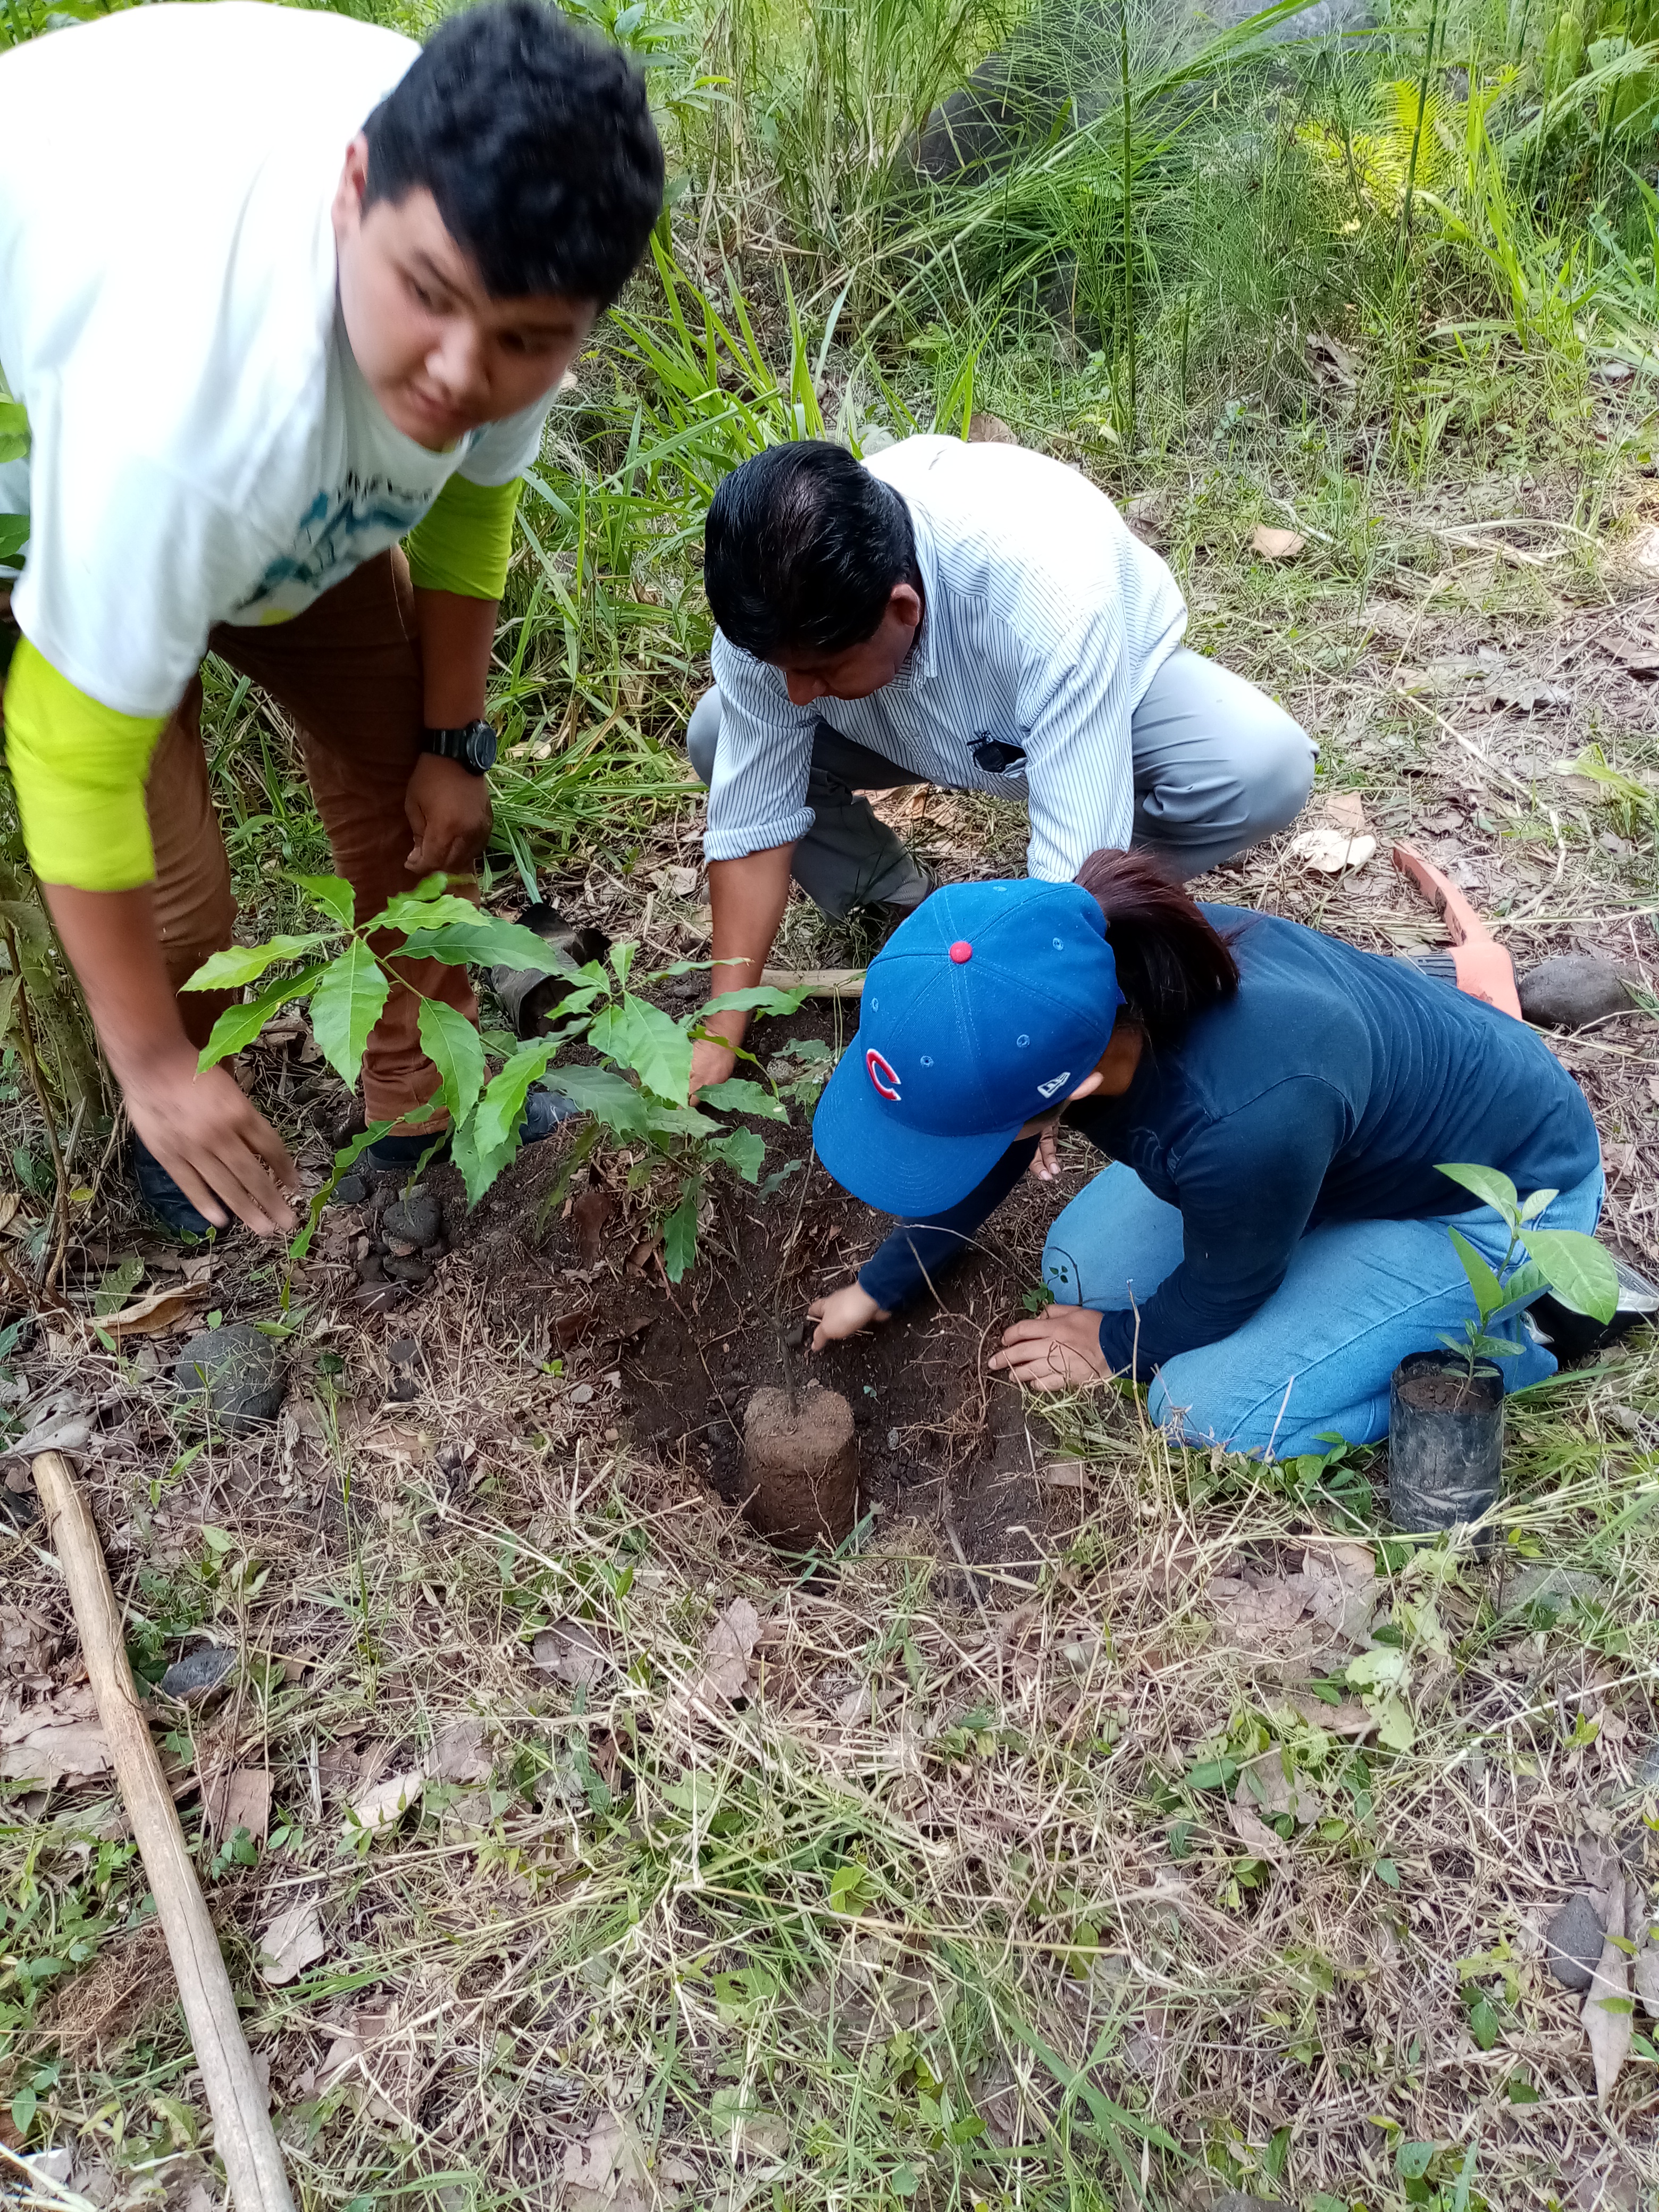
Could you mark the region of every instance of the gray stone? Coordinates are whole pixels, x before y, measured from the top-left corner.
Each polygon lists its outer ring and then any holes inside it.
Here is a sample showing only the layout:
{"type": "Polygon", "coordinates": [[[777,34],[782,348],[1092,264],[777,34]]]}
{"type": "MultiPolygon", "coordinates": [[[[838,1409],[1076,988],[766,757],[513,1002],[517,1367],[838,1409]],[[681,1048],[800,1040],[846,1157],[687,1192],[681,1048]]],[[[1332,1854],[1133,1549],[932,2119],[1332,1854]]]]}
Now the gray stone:
{"type": "Polygon", "coordinates": [[[423,1364],[423,1357],[419,1341],[412,1336],[404,1336],[392,1340],[387,1347],[387,1358],[392,1364],[411,1366],[423,1364]]]}
{"type": "Polygon", "coordinates": [[[416,1285],[422,1285],[429,1279],[432,1271],[430,1262],[416,1255],[404,1256],[392,1255],[384,1260],[385,1275],[392,1279],[416,1285]]]}
{"type": "Polygon", "coordinates": [[[1509,1577],[1504,1587],[1502,1609],[1506,1614],[1535,1604],[1542,1604],[1559,1613],[1575,1601],[1594,1601],[1606,1595],[1606,1584],[1601,1577],[1589,1571],[1534,1563],[1522,1567],[1509,1577]]]}
{"type": "Polygon", "coordinates": [[[1581,1893],[1575,1895],[1551,1917],[1546,1929],[1546,1963],[1552,1976],[1565,1988],[1580,1993],[1589,1990],[1603,1946],[1604,1929],[1591,1898],[1581,1893]]]}
{"type": "Polygon", "coordinates": [[[437,1199],[421,1186],[416,1186],[404,1197],[387,1206],[381,1218],[381,1231],[389,1239],[418,1249],[431,1244],[438,1237],[441,1225],[441,1212],[437,1199]]]}
{"type": "Polygon", "coordinates": [[[199,1333],[187,1341],[173,1369],[175,1385],[182,1393],[204,1400],[208,1410],[227,1430],[238,1433],[273,1420],[281,1407],[287,1389],[287,1365],[282,1341],[246,1322],[199,1333]]]}
{"type": "Polygon", "coordinates": [[[238,1656],[235,1648],[204,1643],[168,1665],[157,1686],[162,1694],[186,1705],[198,1703],[222,1684],[235,1668],[238,1656]]]}
{"type": "Polygon", "coordinates": [[[1596,954],[1577,953],[1553,957],[1518,980],[1518,994],[1524,1018],[1536,1025],[1572,1030],[1631,1010],[1632,1003],[1621,973],[1613,963],[1596,954]]]}
{"type": "Polygon", "coordinates": [[[336,1186],[331,1203],[356,1206],[366,1203],[371,1194],[370,1186],[365,1178],[356,1174],[346,1174],[336,1186]]]}

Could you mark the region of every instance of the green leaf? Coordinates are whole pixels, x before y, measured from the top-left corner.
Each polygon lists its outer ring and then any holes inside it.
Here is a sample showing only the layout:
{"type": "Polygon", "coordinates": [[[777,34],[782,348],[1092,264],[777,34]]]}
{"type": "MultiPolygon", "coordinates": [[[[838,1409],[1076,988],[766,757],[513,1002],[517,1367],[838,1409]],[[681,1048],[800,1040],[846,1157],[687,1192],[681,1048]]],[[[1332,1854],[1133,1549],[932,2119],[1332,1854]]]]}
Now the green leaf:
{"type": "Polygon", "coordinates": [[[1411,1751],[1415,1740],[1414,1725],[1407,1710],[1399,1698],[1389,1695],[1376,1708],[1378,1741],[1389,1748],[1403,1753],[1411,1751]]]}
{"type": "Polygon", "coordinates": [[[0,514],[0,559],[10,559],[23,550],[30,535],[30,520],[29,516],[12,514],[0,514]]]}
{"type": "Polygon", "coordinates": [[[526,1044],[508,1060],[484,1091],[474,1117],[476,1142],[480,1156],[494,1156],[504,1144],[516,1149],[518,1132],[525,1116],[526,1102],[530,1086],[544,1073],[555,1048],[551,1042],[544,1040],[526,1044]]]}
{"type": "Polygon", "coordinates": [[[1482,1325],[1505,1303],[1505,1294],[1490,1265],[1462,1232],[1454,1226],[1448,1232],[1468,1278],[1482,1325]]]}
{"type": "Polygon", "coordinates": [[[13,400],[0,400],[0,464],[25,458],[30,447],[30,429],[27,410],[21,403],[13,400]]]}
{"type": "Polygon", "coordinates": [[[425,1000],[419,1008],[419,1033],[422,1048],[438,1069],[442,1081],[442,1100],[454,1121],[460,1122],[471,1113],[484,1080],[485,1066],[483,1044],[476,1024],[457,1010],[436,1000],[425,1000]]]}
{"type": "Polygon", "coordinates": [[[551,1072],[550,1082],[582,1109],[623,1139],[645,1135],[650,1110],[640,1091],[612,1069],[559,1066],[551,1072]]]}
{"type": "Polygon", "coordinates": [[[1534,1220],[1559,1194],[1559,1189],[1540,1189],[1531,1194],[1520,1208],[1520,1218],[1524,1222],[1529,1223],[1534,1220]]]}
{"type": "Polygon", "coordinates": [[[485,1148],[479,1144],[476,1115],[455,1127],[452,1136],[452,1159],[463,1176],[470,1206],[476,1206],[501,1171],[509,1164],[519,1148],[516,1129],[507,1138],[485,1148]]]}
{"type": "Polygon", "coordinates": [[[765,1156],[764,1139],[757,1132],[744,1129],[734,1129],[709,1142],[706,1149],[711,1156],[722,1161],[744,1181],[755,1184],[765,1156]]]}
{"type": "Polygon", "coordinates": [[[1433,2159],[1437,2147],[1434,2142],[1407,2142],[1400,2145],[1396,2154],[1397,2168],[1402,2179],[1416,2180],[1423,2178],[1433,2159]]]}
{"type": "Polygon", "coordinates": [[[1196,1762],[1188,1771],[1184,1778],[1188,1788],[1204,1790],[1229,1788],[1238,1772],[1237,1761],[1224,1757],[1196,1762]]]}
{"type": "Polygon", "coordinates": [[[701,1180],[693,1177],[685,1183],[679,1204],[664,1223],[664,1269],[671,1283],[678,1283],[695,1261],[697,1237],[697,1216],[702,1191],[701,1180]]]}
{"type": "Polygon", "coordinates": [[[1548,1278],[1536,1262],[1529,1259],[1525,1263],[1511,1271],[1503,1285],[1505,1304],[1529,1301],[1548,1286],[1548,1278]]]}
{"type": "Polygon", "coordinates": [[[1566,1230],[1528,1230],[1522,1232],[1522,1241],[1529,1255],[1546,1274],[1554,1295],[1571,1310],[1606,1323],[1617,1310],[1620,1287],[1613,1261],[1590,1235],[1566,1230]]]}
{"type": "Polygon", "coordinates": [[[471,908],[469,919],[411,933],[401,957],[432,958],[450,965],[506,966],[514,969],[569,976],[574,981],[580,974],[605,984],[598,970],[578,970],[565,952],[522,926],[471,908]]]}
{"type": "Polygon", "coordinates": [[[1437,1170],[1474,1194],[1484,1204],[1492,1206],[1512,1225],[1518,1214],[1518,1197],[1514,1183],[1499,1171],[1482,1165],[1437,1164],[1437,1170]]]}
{"type": "Polygon", "coordinates": [[[1401,1879],[1396,1863],[1391,1858],[1382,1857],[1375,1862],[1373,1869],[1378,1879],[1391,1889],[1397,1891],[1400,1887],[1401,1879]]]}
{"type": "Polygon", "coordinates": [[[455,895],[423,898],[416,894],[398,893],[390,899],[384,908],[362,926],[365,934],[388,928],[408,933],[453,927],[471,927],[480,919],[480,910],[473,902],[455,895]]]}
{"type": "Polygon", "coordinates": [[[327,933],[309,933],[301,936],[280,935],[256,946],[234,945],[212,954],[180,988],[188,990],[213,990],[243,988],[278,962],[302,958],[331,940],[327,933]]]}
{"type": "Polygon", "coordinates": [[[294,878],[299,887],[306,890],[314,903],[319,906],[343,927],[352,928],[355,919],[355,895],[349,883],[337,876],[300,876],[294,878]]]}
{"type": "Polygon", "coordinates": [[[632,994],[625,994],[619,1004],[612,1004],[596,1017],[589,1026],[588,1039],[596,1050],[638,1073],[644,1088],[674,1105],[688,1103],[692,1054],[691,1037],[669,1015],[632,994]]]}
{"type": "Polygon", "coordinates": [[[317,963],[294,975],[274,983],[252,1000],[230,1006],[219,1017],[198,1058],[198,1066],[204,1070],[254,1042],[264,1026],[283,1006],[309,993],[327,971],[328,963],[317,963]]]}
{"type": "Polygon", "coordinates": [[[10,2104],[10,2115],[20,2138],[27,2138],[34,2119],[39,2102],[37,2094],[32,2087],[25,2087],[18,2091],[10,2104]]]}
{"type": "Polygon", "coordinates": [[[1505,2093],[1510,2102],[1516,2106],[1528,2106],[1542,2101],[1542,2094],[1526,2075],[1516,2074],[1510,2077],[1505,2086],[1505,2093]]]}
{"type": "Polygon", "coordinates": [[[21,981],[16,975],[7,975],[0,979],[0,1042],[10,1034],[15,1017],[16,1000],[21,981]]]}
{"type": "Polygon", "coordinates": [[[706,1088],[699,1093],[699,1105],[720,1111],[750,1114],[778,1122],[787,1123],[789,1115],[783,1103],[763,1085],[744,1078],[733,1077],[717,1085],[706,1088]]]}
{"type": "Polygon", "coordinates": [[[1482,1996],[1470,2008],[1468,2016],[1471,2033],[1481,2051],[1490,2051],[1494,2047],[1500,2033],[1500,2024],[1497,2014],[1488,2000],[1482,1996]]]}
{"type": "Polygon", "coordinates": [[[731,1011],[757,1012],[776,1015],[789,1015],[797,1012],[809,994],[805,991],[782,991],[773,987],[761,986],[725,993],[713,998],[698,1010],[696,1018],[698,1022],[712,1012],[731,1011]]]}
{"type": "Polygon", "coordinates": [[[350,1088],[356,1085],[366,1042],[389,996],[389,981],[364,943],[356,939],[325,971],[313,991],[311,1009],[312,1031],[325,1058],[350,1088]]]}

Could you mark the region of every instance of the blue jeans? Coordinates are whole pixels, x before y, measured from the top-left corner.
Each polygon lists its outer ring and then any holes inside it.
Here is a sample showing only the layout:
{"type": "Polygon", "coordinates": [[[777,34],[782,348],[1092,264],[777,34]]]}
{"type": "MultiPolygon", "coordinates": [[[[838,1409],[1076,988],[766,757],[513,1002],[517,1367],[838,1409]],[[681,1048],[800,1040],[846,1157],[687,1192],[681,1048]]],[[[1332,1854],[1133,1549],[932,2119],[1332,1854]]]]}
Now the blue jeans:
{"type": "MultiPolygon", "coordinates": [[[[1432,1218],[1332,1222],[1311,1229],[1298,1243],[1282,1285],[1255,1314],[1229,1336],[1164,1363],[1147,1398],[1152,1417],[1187,1443],[1287,1457],[1329,1449],[1319,1440],[1334,1431],[1352,1443],[1374,1443],[1388,1434],[1389,1376],[1406,1355],[1435,1347],[1441,1332],[1458,1333],[1475,1309],[1446,1227],[1451,1219],[1495,1268],[1503,1259],[1509,1236],[1494,1211],[1487,1207],[1432,1218]]],[[[1101,1172],[1058,1217],[1044,1249],[1044,1278],[1056,1301],[1112,1312],[1143,1305],[1182,1259],[1182,1217],[1119,1163],[1101,1172]]],[[[1605,1185],[1600,1167],[1547,1206],[1538,1225],[1595,1232],[1605,1185]]],[[[1521,1325],[1510,1331],[1494,1322],[1492,1334],[1518,1336],[1524,1348],[1500,1362],[1509,1392],[1538,1382],[1556,1371],[1556,1358],[1521,1325]]]]}

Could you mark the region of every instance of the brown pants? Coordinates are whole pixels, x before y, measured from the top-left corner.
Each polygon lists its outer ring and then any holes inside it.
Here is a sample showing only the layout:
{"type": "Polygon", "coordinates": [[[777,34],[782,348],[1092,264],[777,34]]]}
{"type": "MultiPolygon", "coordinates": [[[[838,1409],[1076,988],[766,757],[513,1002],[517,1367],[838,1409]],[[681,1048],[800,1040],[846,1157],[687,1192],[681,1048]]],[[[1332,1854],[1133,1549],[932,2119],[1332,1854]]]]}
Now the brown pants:
{"type": "MultiPolygon", "coordinates": [[[[418,880],[404,865],[414,836],[404,811],[405,789],[417,758],[423,723],[422,674],[414,597],[404,555],[396,548],[369,561],[292,621],[266,627],[216,626],[209,637],[211,649],[283,707],[296,723],[309,780],[341,873],[353,884],[358,915],[368,916],[418,880]]],[[[195,679],[157,742],[145,794],[156,861],[155,908],[167,971],[176,988],[214,951],[230,944],[236,911],[226,848],[213,805],[200,727],[201,684],[195,679]]],[[[370,1121],[395,1119],[425,1103],[440,1079],[418,1043],[418,994],[442,1000],[476,1019],[477,1003],[465,969],[428,961],[396,963],[392,995],[366,1046],[362,1067],[365,1107],[370,1121]]],[[[179,1002],[188,1035],[200,1045],[227,1000],[219,994],[182,993],[179,1002]]]]}

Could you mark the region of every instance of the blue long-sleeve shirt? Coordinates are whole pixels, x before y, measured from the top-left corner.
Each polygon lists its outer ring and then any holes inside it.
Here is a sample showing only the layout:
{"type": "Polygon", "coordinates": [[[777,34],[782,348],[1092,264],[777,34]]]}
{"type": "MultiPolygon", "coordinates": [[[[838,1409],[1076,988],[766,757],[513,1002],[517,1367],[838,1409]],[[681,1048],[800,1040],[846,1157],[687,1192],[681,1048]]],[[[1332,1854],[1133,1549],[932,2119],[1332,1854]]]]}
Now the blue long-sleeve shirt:
{"type": "MultiPolygon", "coordinates": [[[[1176,1046],[1146,1049],[1127,1092],[1069,1109],[1066,1120],[1182,1215],[1183,1261],[1138,1310],[1102,1316],[1101,1348],[1115,1370],[1150,1371],[1182,1352],[1220,1340],[1243,1324],[1279,1286],[1300,1237],[1322,1220],[1443,1217],[1471,1204],[1436,1164],[1474,1163],[1502,1169],[1523,1196],[1537,1188],[1571,1188],[1599,1161],[1595,1126],[1583,1095],[1535,1031],[1402,961],[1369,953],[1291,922],[1226,907],[1202,908],[1231,940],[1242,976],[1238,994],[1197,1017],[1176,1046]]],[[[1036,1141],[1016,1141],[977,1188],[949,1212],[895,1231],[860,1273],[860,1285],[890,1310],[950,1267],[1030,1164],[1036,1141]]]]}

